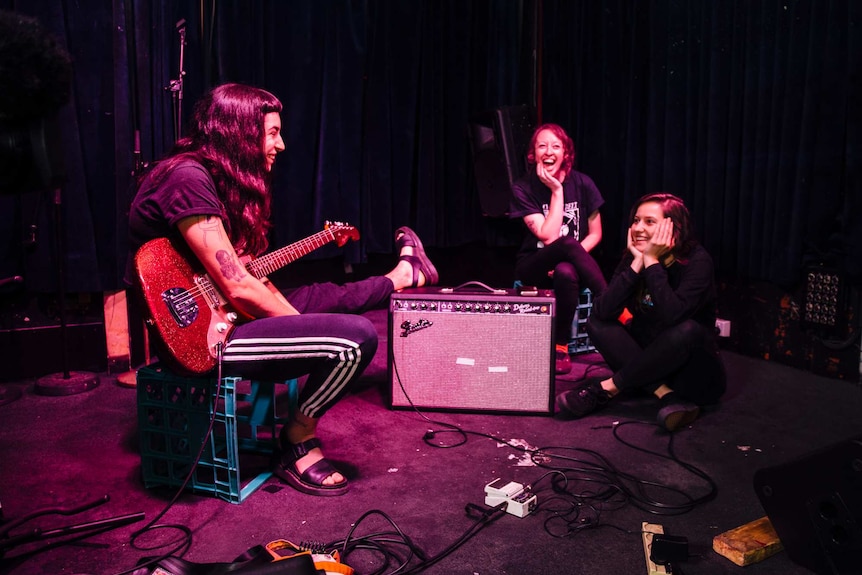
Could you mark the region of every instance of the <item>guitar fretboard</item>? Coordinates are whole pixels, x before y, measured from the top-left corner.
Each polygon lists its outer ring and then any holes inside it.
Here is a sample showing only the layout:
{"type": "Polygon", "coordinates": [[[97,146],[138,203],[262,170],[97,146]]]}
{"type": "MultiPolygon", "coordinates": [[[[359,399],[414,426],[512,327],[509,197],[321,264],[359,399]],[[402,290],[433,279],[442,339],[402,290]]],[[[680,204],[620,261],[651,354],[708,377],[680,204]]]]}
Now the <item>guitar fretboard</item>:
{"type": "Polygon", "coordinates": [[[246,268],[253,276],[259,279],[304,256],[334,240],[334,232],[330,229],[326,229],[304,239],[259,257],[248,263],[246,268]]]}

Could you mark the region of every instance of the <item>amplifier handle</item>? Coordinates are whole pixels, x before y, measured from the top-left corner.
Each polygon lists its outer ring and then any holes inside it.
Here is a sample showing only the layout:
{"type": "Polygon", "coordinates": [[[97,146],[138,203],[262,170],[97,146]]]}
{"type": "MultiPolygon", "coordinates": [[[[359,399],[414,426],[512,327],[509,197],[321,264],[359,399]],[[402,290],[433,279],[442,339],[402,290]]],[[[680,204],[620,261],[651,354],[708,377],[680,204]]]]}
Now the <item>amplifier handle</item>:
{"type": "Polygon", "coordinates": [[[491,293],[498,294],[504,294],[508,291],[504,289],[496,289],[489,286],[481,282],[477,281],[468,281],[454,288],[453,287],[453,291],[457,291],[467,287],[476,286],[483,288],[491,293]]]}

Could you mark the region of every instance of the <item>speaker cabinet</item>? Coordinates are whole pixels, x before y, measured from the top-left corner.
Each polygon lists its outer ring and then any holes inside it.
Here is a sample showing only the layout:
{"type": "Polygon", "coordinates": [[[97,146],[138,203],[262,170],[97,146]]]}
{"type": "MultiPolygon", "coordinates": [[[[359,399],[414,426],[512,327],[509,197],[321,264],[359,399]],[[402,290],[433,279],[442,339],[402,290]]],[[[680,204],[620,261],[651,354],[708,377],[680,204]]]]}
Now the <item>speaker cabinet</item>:
{"type": "Polygon", "coordinates": [[[846,575],[862,573],[862,465],[862,435],[818,451],[798,460],[757,471],[754,476],[754,488],[766,513],[789,557],[796,563],[820,575],[846,575]]]}
{"type": "Polygon", "coordinates": [[[508,215],[512,184],[526,173],[528,169],[526,157],[532,133],[536,126],[536,111],[531,107],[522,105],[502,107],[474,116],[468,126],[468,131],[473,157],[474,171],[480,203],[484,215],[491,217],[503,217],[508,215]]]}
{"type": "Polygon", "coordinates": [[[393,409],[414,407],[426,410],[547,414],[553,413],[554,392],[553,331],[555,304],[552,290],[539,290],[533,295],[523,295],[507,289],[464,292],[460,289],[431,287],[404,290],[391,295],[389,311],[389,378],[391,385],[390,405],[393,409]]]}

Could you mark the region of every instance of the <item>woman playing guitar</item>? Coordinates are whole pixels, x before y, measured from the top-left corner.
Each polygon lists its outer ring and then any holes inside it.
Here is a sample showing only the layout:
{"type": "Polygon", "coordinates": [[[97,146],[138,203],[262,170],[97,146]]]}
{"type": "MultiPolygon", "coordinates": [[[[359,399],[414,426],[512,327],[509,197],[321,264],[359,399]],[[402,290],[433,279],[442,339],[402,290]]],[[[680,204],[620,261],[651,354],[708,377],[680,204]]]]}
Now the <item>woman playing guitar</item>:
{"type": "MultiPolygon", "coordinates": [[[[137,286],[145,285],[141,262],[149,242],[165,240],[192,259],[211,286],[205,288],[164,290],[156,299],[172,302],[168,318],[182,328],[193,325],[208,303],[191,303],[190,298],[218,300],[217,308],[229,306],[237,316],[249,319],[230,326],[215,322],[228,335],[214,347],[225,375],[239,375],[248,379],[279,381],[309,375],[299,395],[297,413],[280,432],[280,455],[274,472],[293,488],[313,495],[341,495],[347,491],[347,479],[324,458],[316,432],[318,421],[350,388],[373,358],[378,342],[374,325],[360,313],[385,304],[394,290],[437,283],[439,274],[425,254],[421,241],[411,229],[403,226],[395,232],[400,259],[390,273],[343,285],[327,283],[306,285],[284,295],[263,275],[254,273],[242,258],[260,256],[267,247],[267,234],[270,228],[271,173],[277,154],[286,149],[281,133],[281,102],[267,91],[240,84],[224,84],[213,89],[195,105],[187,136],[180,139],[167,157],[156,164],[141,180],[130,211],[130,237],[132,252],[137,254],[137,286]]],[[[177,341],[162,341],[167,349],[177,341]]]]}

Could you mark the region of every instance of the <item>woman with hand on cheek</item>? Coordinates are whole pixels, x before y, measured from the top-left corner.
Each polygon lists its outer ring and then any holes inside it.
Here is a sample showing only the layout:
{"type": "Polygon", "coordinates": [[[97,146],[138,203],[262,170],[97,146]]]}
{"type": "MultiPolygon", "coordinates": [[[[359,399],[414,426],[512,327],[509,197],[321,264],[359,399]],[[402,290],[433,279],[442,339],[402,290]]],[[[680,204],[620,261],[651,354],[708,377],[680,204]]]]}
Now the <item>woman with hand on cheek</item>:
{"type": "Polygon", "coordinates": [[[558,396],[557,405],[562,414],[577,418],[599,409],[620,392],[643,389],[659,399],[658,423],[670,432],[687,425],[698,417],[701,406],[716,404],[726,389],[726,377],[716,341],[715,324],[716,291],[712,258],[692,235],[689,211],[680,198],[668,193],[656,193],[643,196],[633,208],[627,238],[627,250],[606,289],[594,302],[587,329],[592,342],[613,371],[611,378],[590,378],[579,387],[558,396]],[[618,319],[626,308],[631,314],[631,320],[624,325],[618,319]]]}
{"type": "Polygon", "coordinates": [[[582,289],[589,288],[595,298],[604,290],[606,282],[599,266],[590,253],[602,239],[602,225],[599,209],[605,202],[592,179],[573,168],[576,154],[573,141],[558,124],[543,124],[534,131],[528,151],[527,160],[536,167],[513,184],[509,218],[522,220],[524,224],[524,239],[517,255],[515,274],[522,284],[554,288],[556,300],[555,329],[555,370],[558,375],[567,374],[572,368],[568,347],[572,332],[572,324],[582,289]]]}

